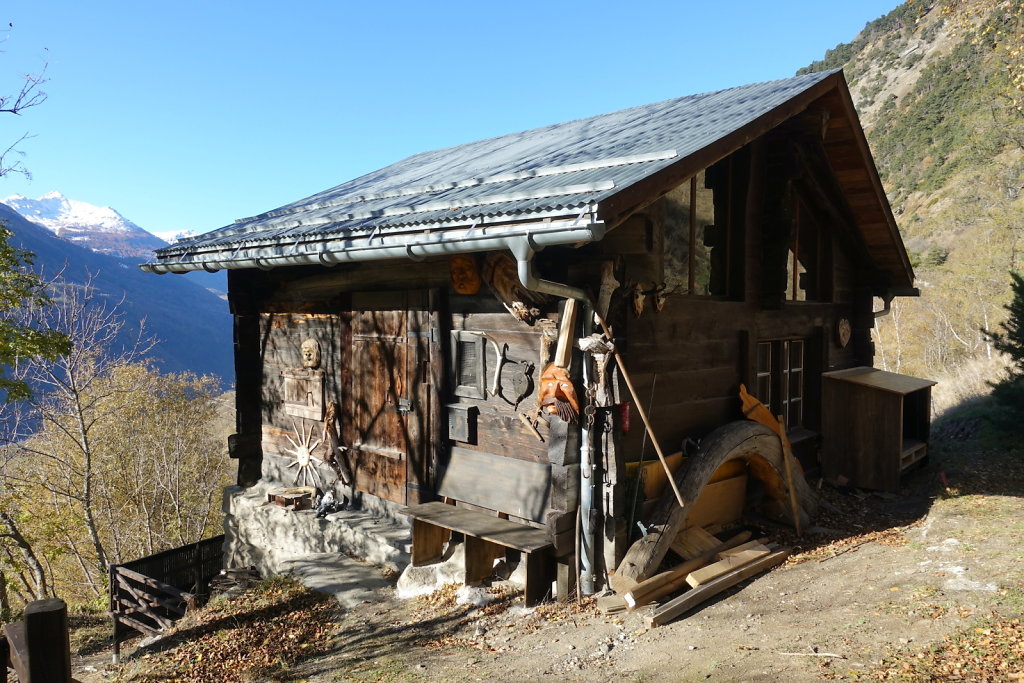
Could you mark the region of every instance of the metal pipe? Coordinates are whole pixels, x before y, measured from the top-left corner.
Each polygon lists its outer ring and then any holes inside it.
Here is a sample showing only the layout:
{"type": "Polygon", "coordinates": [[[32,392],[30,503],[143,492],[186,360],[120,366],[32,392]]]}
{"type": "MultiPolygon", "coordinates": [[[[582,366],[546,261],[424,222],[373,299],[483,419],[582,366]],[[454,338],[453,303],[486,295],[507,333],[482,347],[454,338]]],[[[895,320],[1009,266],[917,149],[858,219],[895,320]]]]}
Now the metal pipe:
{"type": "MultiPolygon", "coordinates": [[[[581,478],[580,505],[582,518],[580,588],[582,594],[588,596],[595,592],[594,581],[594,562],[596,555],[595,542],[595,528],[594,499],[597,479],[593,465],[593,456],[592,435],[588,417],[585,407],[580,416],[580,460],[581,478]]],[[[583,387],[590,387],[590,362],[585,353],[582,362],[583,387]]],[[[593,314],[587,301],[583,301],[584,320],[593,319],[593,314]]],[[[588,404],[587,408],[593,407],[588,404]]]]}
{"type": "MultiPolygon", "coordinates": [[[[594,504],[597,480],[593,472],[593,435],[588,427],[585,415],[581,415],[580,440],[580,515],[582,522],[578,542],[581,548],[579,555],[579,589],[583,595],[592,595],[595,591],[595,536],[596,512],[594,504]]],[[[576,299],[582,304],[585,336],[594,322],[594,308],[587,293],[582,289],[565,284],[541,279],[535,276],[532,260],[538,245],[533,239],[526,238],[513,242],[510,247],[517,261],[518,273],[521,284],[529,290],[565,298],[576,299]]],[[[583,387],[589,386],[589,363],[584,357],[583,366],[583,387]]]]}
{"type": "Polygon", "coordinates": [[[879,319],[888,315],[891,311],[891,306],[895,297],[896,296],[888,292],[885,296],[881,297],[883,301],[883,309],[880,311],[873,311],[873,316],[875,319],[879,319]]]}

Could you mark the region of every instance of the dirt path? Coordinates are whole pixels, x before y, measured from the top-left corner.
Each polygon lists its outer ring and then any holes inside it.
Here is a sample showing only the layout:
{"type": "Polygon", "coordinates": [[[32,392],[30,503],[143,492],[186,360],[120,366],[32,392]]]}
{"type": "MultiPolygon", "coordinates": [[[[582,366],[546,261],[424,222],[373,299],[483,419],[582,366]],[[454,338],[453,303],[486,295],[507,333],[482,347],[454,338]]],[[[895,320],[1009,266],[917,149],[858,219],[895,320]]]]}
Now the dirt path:
{"type": "MultiPolygon", "coordinates": [[[[537,681],[543,679],[574,681],[811,681],[823,678],[854,679],[868,676],[870,668],[896,648],[911,650],[933,643],[995,611],[1005,616],[1019,616],[1024,610],[1024,554],[1019,542],[1024,530],[1024,470],[1019,459],[949,460],[917,473],[900,496],[877,496],[855,491],[835,494],[829,499],[843,508],[818,522],[844,532],[841,536],[775,540],[800,543],[801,552],[781,567],[744,584],[670,625],[648,630],[644,611],[604,617],[591,605],[546,605],[527,611],[516,596],[500,597],[485,607],[456,604],[454,588],[426,598],[398,601],[390,587],[377,592],[381,600],[338,611],[335,632],[328,654],[304,661],[270,680],[347,681],[537,681]],[[948,489],[937,485],[940,471],[947,477],[948,489]]],[[[79,676],[84,681],[109,680],[110,672],[79,676]]]]}
{"type": "MultiPolygon", "coordinates": [[[[292,672],[294,679],[316,681],[495,681],[574,680],[585,681],[739,681],[797,681],[859,677],[894,648],[915,648],[938,640],[994,611],[1018,616],[1024,606],[1024,567],[1019,541],[1024,531],[1024,500],[1013,493],[952,492],[958,496],[932,502],[909,491],[899,498],[851,497],[853,504],[881,513],[897,514],[912,520],[906,526],[807,551],[788,564],[746,584],[680,620],[652,630],[645,627],[644,611],[604,617],[591,608],[549,606],[530,611],[500,602],[484,608],[454,605],[451,595],[403,602],[391,598],[347,612],[342,618],[335,648],[329,656],[305,663],[292,672]]],[[[918,487],[929,484],[935,472],[919,474],[918,487]]]]}

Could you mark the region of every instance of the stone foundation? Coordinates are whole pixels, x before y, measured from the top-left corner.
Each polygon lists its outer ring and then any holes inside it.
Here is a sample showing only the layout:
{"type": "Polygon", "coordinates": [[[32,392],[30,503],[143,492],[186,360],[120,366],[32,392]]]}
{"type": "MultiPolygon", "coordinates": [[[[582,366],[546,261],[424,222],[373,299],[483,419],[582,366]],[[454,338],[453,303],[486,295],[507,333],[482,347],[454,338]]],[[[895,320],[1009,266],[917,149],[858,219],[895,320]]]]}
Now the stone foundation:
{"type": "Polygon", "coordinates": [[[262,480],[252,487],[231,486],[224,490],[223,501],[225,541],[225,567],[255,566],[261,575],[285,573],[293,566],[295,560],[327,553],[354,555],[380,567],[400,571],[408,564],[411,547],[410,529],[406,521],[364,509],[340,511],[317,519],[315,510],[292,511],[267,502],[268,490],[283,486],[278,482],[262,480]]]}

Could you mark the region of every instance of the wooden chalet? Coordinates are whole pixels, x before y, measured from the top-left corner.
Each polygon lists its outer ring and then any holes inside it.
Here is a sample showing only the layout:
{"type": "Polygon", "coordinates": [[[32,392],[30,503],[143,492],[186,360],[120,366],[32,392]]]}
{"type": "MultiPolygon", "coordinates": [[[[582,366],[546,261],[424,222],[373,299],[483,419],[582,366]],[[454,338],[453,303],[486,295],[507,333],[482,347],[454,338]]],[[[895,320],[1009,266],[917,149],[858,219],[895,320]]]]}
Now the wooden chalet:
{"type": "MultiPolygon", "coordinates": [[[[782,417],[804,469],[818,468],[825,426],[844,429],[841,400],[828,420],[823,411],[826,373],[872,366],[871,328],[895,296],[915,296],[914,275],[841,71],[830,71],[691,96],[418,155],[288,205],[164,248],[142,269],[158,273],[226,269],[234,321],[238,432],[230,442],[243,487],[263,478],[335,488],[381,514],[402,517],[406,507],[440,501],[449,507],[417,506],[413,561],[435,560],[450,529],[521,551],[545,575],[552,555],[569,576],[578,545],[583,546],[585,589],[622,560],[646,512],[632,483],[646,469],[629,463],[657,462],[656,443],[671,462],[721,426],[741,420],[740,385],[782,417]],[[503,519],[493,529],[451,511],[468,510],[503,519]]],[[[844,445],[841,462],[857,463],[857,455],[844,445]]],[[[685,467],[676,482],[686,492],[685,467]]],[[[488,556],[487,546],[466,551],[488,556]]]]}

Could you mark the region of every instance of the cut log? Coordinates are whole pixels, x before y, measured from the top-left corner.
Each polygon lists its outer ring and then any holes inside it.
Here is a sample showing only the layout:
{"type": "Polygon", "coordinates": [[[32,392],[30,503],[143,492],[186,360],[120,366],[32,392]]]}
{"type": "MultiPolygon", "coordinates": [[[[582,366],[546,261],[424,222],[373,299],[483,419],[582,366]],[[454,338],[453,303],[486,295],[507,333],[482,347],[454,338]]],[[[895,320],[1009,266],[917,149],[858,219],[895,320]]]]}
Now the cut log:
{"type": "Polygon", "coordinates": [[[609,573],[608,579],[610,587],[619,595],[623,595],[634,589],[639,584],[636,580],[613,573],[609,573]]]}
{"type": "Polygon", "coordinates": [[[690,573],[686,578],[686,582],[694,588],[707,583],[716,578],[750,563],[769,554],[769,549],[761,544],[726,557],[690,573]]]}
{"type": "Polygon", "coordinates": [[[719,577],[672,600],[657,608],[648,620],[648,626],[652,627],[665,624],[731,587],[757,574],[780,564],[788,557],[790,549],[783,549],[765,556],[753,562],[719,577]]]}
{"type": "MultiPolygon", "coordinates": [[[[692,457],[687,459],[676,474],[683,505],[679,505],[674,495],[664,494],[650,520],[648,534],[631,546],[617,569],[616,574],[639,582],[651,575],[661,563],[680,529],[685,528],[690,509],[716,470],[727,460],[742,459],[747,463],[750,473],[764,483],[765,494],[772,499],[787,502],[788,496],[781,444],[776,434],[766,427],[752,421],[738,421],[720,427],[703,439],[700,450],[692,457]]],[[[817,499],[801,473],[793,472],[793,485],[803,514],[811,515],[816,511],[817,499]]]]}
{"type": "Polygon", "coordinates": [[[751,534],[748,530],[736,535],[725,542],[699,556],[677,566],[670,570],[654,576],[635,586],[624,596],[624,600],[629,609],[634,609],[654,601],[679,589],[686,586],[686,578],[689,573],[711,561],[719,553],[741,544],[749,538],[751,534]]]}

